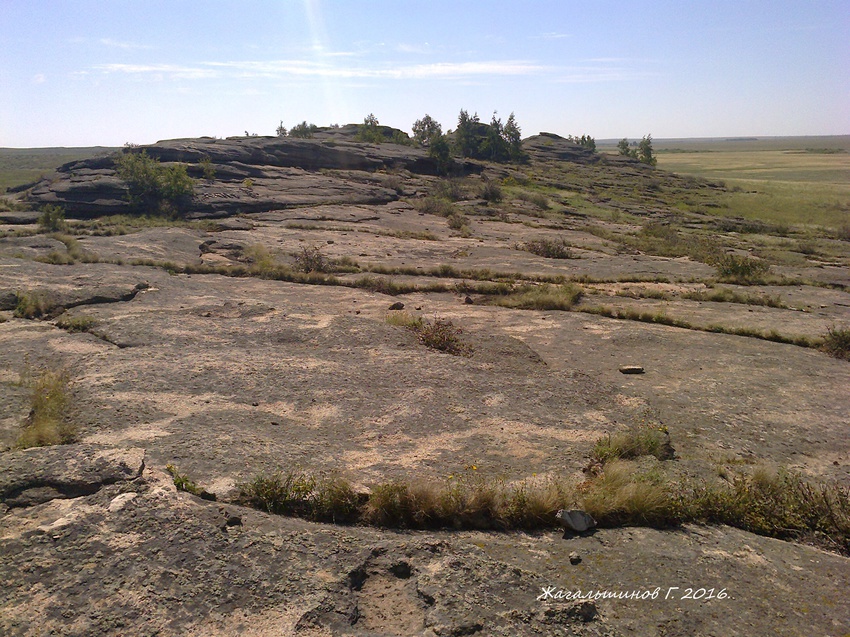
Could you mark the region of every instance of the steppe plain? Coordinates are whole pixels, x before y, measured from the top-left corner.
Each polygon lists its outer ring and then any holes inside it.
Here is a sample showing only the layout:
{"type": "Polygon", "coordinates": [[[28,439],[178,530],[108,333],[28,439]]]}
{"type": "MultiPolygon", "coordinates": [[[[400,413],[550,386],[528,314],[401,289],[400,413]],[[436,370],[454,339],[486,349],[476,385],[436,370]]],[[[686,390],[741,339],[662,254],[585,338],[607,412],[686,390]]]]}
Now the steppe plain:
{"type": "Polygon", "coordinates": [[[185,162],[196,179],[194,204],[184,220],[127,218],[123,187],[108,158],[72,162],[21,194],[31,208],[60,203],[69,217],[64,232],[46,232],[24,205],[0,213],[0,491],[0,579],[0,633],[12,635],[754,635],[850,635],[849,559],[827,541],[782,541],[726,526],[690,524],[665,529],[621,525],[566,539],[556,527],[535,531],[385,529],[362,525],[319,524],[244,507],[239,486],[280,469],[339,473],[364,493],[381,481],[474,478],[492,481],[582,480],[598,439],[646,423],[668,430],[675,459],[640,462],[671,480],[711,480],[764,467],[785,467],[821,484],[850,487],[850,364],[819,349],[830,330],[850,328],[850,169],[845,137],[820,147],[734,150],[751,163],[715,176],[726,148],[659,147],[658,168],[602,152],[594,154],[554,135],[526,138],[527,164],[467,163],[455,178],[438,177],[421,148],[355,143],[345,128],[302,141],[259,138],[172,140],[146,148],[164,162],[185,162]],[[67,369],[76,443],[24,450],[14,448],[30,408],[26,375],[43,368],[67,369]],[[394,303],[424,321],[450,320],[472,351],[457,357],[424,346],[413,331],[387,321],[394,303]],[[583,296],[567,310],[514,309],[497,304],[508,293],[564,283],[579,287],[583,296]],[[658,599],[539,600],[547,588],[624,592],[662,590],[658,599]],[[751,279],[723,280],[708,253],[754,258],[770,269],[751,279]],[[766,151],[797,166],[795,176],[746,173],[766,151]],[[817,192],[795,217],[784,209],[795,183],[817,192]],[[216,498],[213,502],[176,489],[168,464],[216,498]],[[726,590],[725,599],[680,599],[686,588],[726,590]],[[287,276],[312,254],[328,272],[287,276]],[[799,167],[813,158],[827,163],[816,176],[799,167]],[[205,180],[199,162],[209,157],[216,175],[205,180]],[[536,254],[540,246],[559,251],[559,259],[536,254]],[[645,374],[621,374],[623,365],[641,366],[645,374]],[[21,299],[33,301],[38,311],[21,312],[21,299]]]}

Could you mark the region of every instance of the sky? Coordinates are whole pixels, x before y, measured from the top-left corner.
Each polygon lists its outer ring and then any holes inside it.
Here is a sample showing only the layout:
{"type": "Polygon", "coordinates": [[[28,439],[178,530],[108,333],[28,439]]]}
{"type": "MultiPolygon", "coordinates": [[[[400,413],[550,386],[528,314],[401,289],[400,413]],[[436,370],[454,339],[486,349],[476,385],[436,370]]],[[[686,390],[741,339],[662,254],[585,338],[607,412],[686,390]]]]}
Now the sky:
{"type": "Polygon", "coordinates": [[[462,108],[488,122],[494,113],[504,121],[513,111],[525,137],[541,131],[616,139],[650,134],[656,138],[850,134],[850,7],[847,0],[690,0],[430,1],[381,0],[0,0],[0,147],[74,146],[148,144],[164,138],[274,134],[281,120],[286,128],[304,120],[319,125],[359,123],[371,112],[383,123],[409,132],[414,121],[428,113],[447,130],[455,127],[462,108]]]}

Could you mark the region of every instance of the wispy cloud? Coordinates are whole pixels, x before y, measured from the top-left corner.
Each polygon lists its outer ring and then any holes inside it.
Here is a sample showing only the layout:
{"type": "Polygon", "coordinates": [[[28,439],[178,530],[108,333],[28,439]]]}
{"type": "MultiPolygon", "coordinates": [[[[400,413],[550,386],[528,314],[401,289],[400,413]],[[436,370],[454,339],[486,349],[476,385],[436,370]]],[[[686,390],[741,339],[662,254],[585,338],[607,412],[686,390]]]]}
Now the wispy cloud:
{"type": "Polygon", "coordinates": [[[290,60],[207,62],[190,66],[166,64],[133,64],[115,63],[96,65],[93,69],[106,73],[166,76],[183,79],[202,79],[226,76],[247,78],[252,77],[270,78],[292,76],[308,76],[330,78],[444,79],[480,76],[530,75],[544,72],[549,68],[527,61],[509,61],[450,62],[415,65],[379,66],[338,65],[310,60],[294,59],[290,60]]]}
{"type": "Polygon", "coordinates": [[[167,64],[130,64],[113,63],[97,65],[93,69],[106,73],[121,73],[140,76],[151,76],[157,79],[173,78],[178,79],[207,79],[214,78],[219,75],[215,70],[196,66],[183,66],[167,64]]]}
{"type": "Polygon", "coordinates": [[[633,61],[612,58],[589,61],[573,66],[549,66],[526,60],[493,60],[462,62],[439,62],[423,64],[364,64],[338,63],[325,59],[320,60],[290,59],[283,60],[213,61],[189,65],[161,64],[129,64],[117,63],[96,65],[93,70],[102,73],[118,73],[161,80],[167,79],[198,80],[219,78],[256,79],[316,78],[348,80],[443,80],[468,81],[490,77],[523,77],[544,76],[550,81],[575,83],[584,82],[619,81],[645,77],[652,74],[633,61]]]}
{"type": "Polygon", "coordinates": [[[533,39],[554,40],[570,38],[572,37],[572,34],[561,33],[555,32],[547,32],[533,37],[532,35],[533,39]]]}
{"type": "Polygon", "coordinates": [[[98,43],[111,48],[117,48],[127,50],[136,50],[151,49],[154,47],[147,45],[134,43],[132,42],[120,41],[109,38],[101,38],[98,43]]]}
{"type": "Polygon", "coordinates": [[[432,48],[430,44],[426,42],[421,44],[399,43],[395,46],[395,50],[402,53],[413,54],[428,54],[432,53],[432,48]]]}
{"type": "Polygon", "coordinates": [[[42,84],[46,82],[46,78],[45,74],[39,73],[35,74],[31,79],[32,84],[42,84]]]}

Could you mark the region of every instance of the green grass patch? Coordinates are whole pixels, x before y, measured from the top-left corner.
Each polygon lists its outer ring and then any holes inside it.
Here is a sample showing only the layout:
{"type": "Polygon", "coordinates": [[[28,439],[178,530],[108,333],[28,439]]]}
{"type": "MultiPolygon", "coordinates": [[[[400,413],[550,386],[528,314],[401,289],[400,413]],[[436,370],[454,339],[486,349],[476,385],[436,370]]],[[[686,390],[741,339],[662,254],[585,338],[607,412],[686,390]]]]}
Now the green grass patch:
{"type": "Polygon", "coordinates": [[[772,296],[766,296],[739,292],[735,290],[727,288],[716,288],[708,290],[696,290],[687,292],[682,294],[682,298],[690,300],[712,302],[732,303],[750,305],[771,307],[776,308],[788,308],[778,295],[772,296]]]}
{"type": "Polygon", "coordinates": [[[83,332],[90,332],[96,326],[97,322],[93,317],[84,315],[70,316],[63,314],[56,322],[56,326],[67,331],[72,333],[83,332]]]}
{"type": "Polygon", "coordinates": [[[489,302],[495,305],[516,309],[541,310],[570,310],[580,301],[583,295],[582,287],[569,283],[559,285],[546,284],[536,285],[525,285],[509,294],[494,296],[489,302]]]}
{"type": "Polygon", "coordinates": [[[651,423],[642,423],[633,425],[622,431],[607,435],[597,441],[591,453],[592,461],[604,464],[614,459],[621,459],[625,460],[638,458],[644,456],[653,456],[659,460],[666,460],[674,458],[674,451],[670,444],[669,434],[665,426],[651,423]]]}

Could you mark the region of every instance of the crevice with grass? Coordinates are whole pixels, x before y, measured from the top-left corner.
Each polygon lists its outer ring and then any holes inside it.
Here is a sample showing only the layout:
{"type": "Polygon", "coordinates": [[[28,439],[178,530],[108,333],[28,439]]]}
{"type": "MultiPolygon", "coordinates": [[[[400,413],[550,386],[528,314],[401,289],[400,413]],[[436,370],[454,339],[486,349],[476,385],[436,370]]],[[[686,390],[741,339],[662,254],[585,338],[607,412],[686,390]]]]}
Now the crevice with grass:
{"type": "Polygon", "coordinates": [[[590,514],[601,528],[644,526],[666,529],[689,523],[725,524],[770,537],[807,542],[850,556],[850,489],[835,484],[810,481],[789,470],[757,467],[753,471],[711,480],[676,477],[667,469],[675,456],[666,427],[644,422],[598,440],[582,482],[552,476],[511,481],[486,477],[474,464],[441,480],[397,479],[373,484],[370,488],[358,491],[339,473],[311,473],[300,469],[258,475],[240,487],[239,503],[277,514],[299,517],[314,521],[408,529],[473,529],[538,531],[559,526],[555,515],[559,509],[579,508],[590,514]]]}

